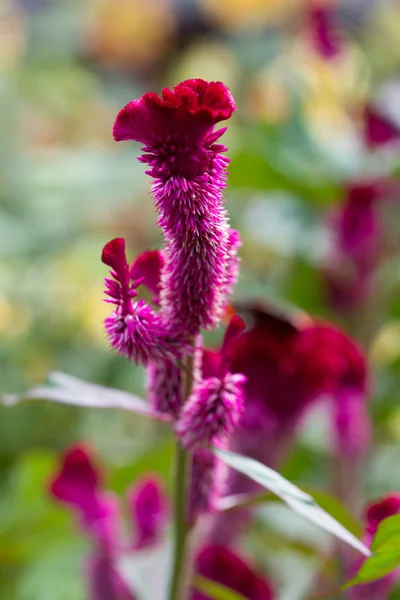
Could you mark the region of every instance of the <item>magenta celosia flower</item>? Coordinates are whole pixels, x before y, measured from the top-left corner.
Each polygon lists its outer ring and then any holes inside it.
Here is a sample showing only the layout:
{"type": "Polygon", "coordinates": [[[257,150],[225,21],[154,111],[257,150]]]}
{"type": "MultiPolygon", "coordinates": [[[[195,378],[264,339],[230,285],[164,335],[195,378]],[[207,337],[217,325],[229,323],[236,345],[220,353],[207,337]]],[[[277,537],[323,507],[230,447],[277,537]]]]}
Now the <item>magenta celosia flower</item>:
{"type": "Polygon", "coordinates": [[[324,3],[315,2],[311,7],[309,15],[310,29],[310,33],[313,44],[317,53],[325,59],[330,60],[336,58],[342,52],[343,43],[336,23],[333,9],[324,3]]]}
{"type": "Polygon", "coordinates": [[[331,254],[327,259],[324,271],[324,278],[332,305],[339,310],[351,309],[366,298],[372,283],[372,277],[380,259],[382,248],[383,227],[382,222],[382,203],[388,196],[391,188],[386,181],[377,180],[354,182],[347,189],[344,201],[338,208],[331,219],[330,226],[333,236],[333,245],[331,254]]]}
{"type": "Polygon", "coordinates": [[[221,203],[222,191],[226,184],[226,166],[229,160],[222,155],[226,148],[216,143],[225,130],[213,131],[217,123],[230,117],[236,106],[229,91],[222,83],[216,82],[209,83],[199,79],[183,81],[172,90],[163,89],[161,97],[154,93],[148,93],[137,100],[133,100],[120,111],[114,125],[114,140],[133,140],[144,144],[144,154],[138,159],[149,165],[148,173],[154,180],[153,191],[159,216],[159,222],[166,238],[165,265],[162,272],[161,303],[163,319],[173,330],[177,329],[195,336],[202,327],[207,328],[215,326],[220,318],[225,299],[227,272],[229,260],[229,230],[225,213],[221,203]]]}
{"type": "MultiPolygon", "coordinates": [[[[291,318],[269,311],[258,305],[241,305],[238,313],[253,325],[229,344],[230,358],[230,371],[244,374],[247,378],[244,388],[245,409],[240,423],[228,443],[232,450],[251,457],[273,468],[277,468],[292,442],[297,424],[309,405],[320,398],[327,396],[331,397],[333,414],[332,423],[333,448],[336,453],[352,452],[352,460],[369,446],[369,420],[365,402],[367,390],[366,363],[363,353],[354,342],[338,329],[328,324],[316,323],[307,315],[291,318]]],[[[218,541],[230,539],[241,531],[246,521],[242,511],[232,511],[217,517],[211,539],[218,541]]],[[[226,485],[226,494],[254,493],[260,487],[249,479],[231,470],[226,485]]],[[[203,371],[205,376],[214,374],[220,360],[220,352],[204,351],[203,371]]]]}
{"type": "MultiPolygon", "coordinates": [[[[365,513],[365,533],[363,541],[369,547],[381,521],[389,517],[400,513],[400,494],[394,493],[381,499],[380,501],[371,503],[367,507],[365,513]]],[[[394,585],[399,577],[399,569],[396,570],[384,577],[376,581],[369,583],[356,586],[348,591],[346,597],[350,600],[385,600],[389,597],[394,585]]],[[[363,559],[358,560],[350,566],[349,578],[353,577],[362,565],[363,559]]]]}
{"type": "Polygon", "coordinates": [[[127,499],[132,519],[136,524],[135,540],[133,546],[137,549],[153,546],[159,541],[163,532],[168,516],[168,510],[165,493],[161,483],[158,478],[152,477],[147,477],[134,485],[128,493],[127,499]]]}
{"type": "Polygon", "coordinates": [[[101,479],[100,472],[94,464],[92,458],[86,449],[79,445],[68,450],[64,455],[60,471],[51,483],[50,489],[53,496],[74,510],[77,515],[80,526],[103,546],[114,546],[118,528],[119,512],[116,498],[110,494],[104,492],[101,488],[101,479]]]}
{"type": "Polygon", "coordinates": [[[378,149],[387,145],[393,142],[398,142],[400,139],[400,128],[394,124],[391,120],[383,115],[375,108],[371,106],[367,106],[364,112],[364,136],[365,142],[370,149],[378,149]]]}
{"type": "Polygon", "coordinates": [[[145,365],[151,360],[157,360],[169,358],[177,355],[181,344],[177,336],[164,326],[161,319],[144,300],[137,301],[133,300],[137,295],[136,288],[142,283],[142,279],[132,280],[125,253],[125,240],[118,238],[108,243],[103,249],[102,260],[107,266],[111,267],[111,278],[106,278],[106,289],[105,293],[108,297],[106,301],[116,306],[115,311],[105,321],[105,328],[112,347],[128,358],[145,365]]]}
{"type": "Polygon", "coordinates": [[[85,571],[89,588],[90,600],[134,600],[135,596],[129,589],[117,569],[118,562],[125,552],[138,551],[156,544],[160,539],[167,515],[167,503],[159,482],[153,478],[141,481],[130,489],[127,500],[130,508],[130,517],[134,522],[136,534],[134,540],[124,540],[121,536],[121,512],[116,498],[102,489],[102,477],[92,458],[86,449],[81,446],[77,446],[68,450],[64,455],[60,469],[51,483],[50,489],[53,496],[71,508],[79,517],[78,522],[82,530],[92,542],[93,552],[87,563],[85,571]]]}
{"type": "MultiPolygon", "coordinates": [[[[195,563],[195,568],[197,573],[210,580],[219,583],[227,588],[236,592],[248,600],[273,600],[274,594],[271,585],[265,578],[258,574],[238,555],[226,547],[218,545],[211,545],[201,549],[196,558],[195,563]]],[[[208,596],[198,591],[192,590],[189,600],[208,600],[208,596]]]]}
{"type": "Polygon", "coordinates": [[[205,377],[198,383],[194,385],[193,391],[183,406],[176,427],[176,431],[185,447],[190,448],[225,442],[237,426],[243,413],[244,408],[243,387],[247,377],[240,373],[233,374],[229,371],[230,363],[230,345],[242,332],[245,326],[239,317],[233,316],[226,331],[222,347],[220,364],[215,376],[205,377]]]}

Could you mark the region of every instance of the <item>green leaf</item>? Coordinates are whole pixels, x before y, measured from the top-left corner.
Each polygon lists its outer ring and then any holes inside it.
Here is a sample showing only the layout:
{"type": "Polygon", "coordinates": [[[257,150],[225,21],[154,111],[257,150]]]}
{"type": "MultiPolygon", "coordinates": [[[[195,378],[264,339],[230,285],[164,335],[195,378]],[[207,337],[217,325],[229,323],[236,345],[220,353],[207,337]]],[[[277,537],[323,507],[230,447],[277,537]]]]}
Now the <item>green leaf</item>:
{"type": "Polygon", "coordinates": [[[394,515],[383,520],[380,524],[372,542],[371,549],[373,553],[371,557],[364,561],[361,567],[355,577],[351,581],[347,583],[344,589],[363,583],[371,582],[381,578],[390,573],[400,565],[400,515],[394,515]]]}
{"type": "Polygon", "coordinates": [[[279,497],[290,507],[296,512],[348,544],[366,556],[370,556],[370,550],[358,539],[330,515],[321,508],[310,495],[304,492],[288,481],[275,471],[253,459],[242,455],[225,450],[214,448],[214,452],[225,464],[249,477],[279,497]]]}
{"type": "Polygon", "coordinates": [[[233,590],[232,590],[221,584],[210,580],[198,574],[195,574],[192,579],[192,586],[198,591],[209,596],[213,600],[246,600],[244,596],[233,590]]]}
{"type": "MultiPolygon", "coordinates": [[[[336,498],[325,492],[313,488],[309,486],[304,486],[302,490],[311,495],[318,505],[333,517],[345,528],[356,537],[360,537],[362,533],[362,525],[352,516],[344,505],[336,498]]],[[[218,504],[218,510],[222,512],[233,510],[243,507],[253,506],[270,502],[271,500],[276,501],[276,497],[270,492],[256,494],[242,494],[221,498],[218,504]]]]}

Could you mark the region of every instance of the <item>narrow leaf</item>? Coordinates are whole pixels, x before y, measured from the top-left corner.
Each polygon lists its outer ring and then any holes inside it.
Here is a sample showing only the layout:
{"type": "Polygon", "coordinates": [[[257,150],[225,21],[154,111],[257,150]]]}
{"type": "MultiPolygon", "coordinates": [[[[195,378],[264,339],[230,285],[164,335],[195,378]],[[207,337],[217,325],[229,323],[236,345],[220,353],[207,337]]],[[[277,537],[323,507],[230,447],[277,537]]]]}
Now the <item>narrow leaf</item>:
{"type": "Polygon", "coordinates": [[[356,576],[350,582],[346,584],[345,589],[361,583],[365,583],[377,580],[389,574],[400,565],[400,515],[394,515],[383,520],[380,524],[371,544],[371,549],[373,553],[368,559],[364,561],[356,576]]]}
{"type": "Polygon", "coordinates": [[[195,574],[192,579],[192,586],[198,591],[206,595],[214,600],[247,600],[244,596],[233,590],[232,590],[221,584],[210,580],[199,574],[195,574]]]}
{"type": "MultiPolygon", "coordinates": [[[[305,492],[310,494],[320,507],[327,512],[351,533],[357,537],[361,536],[362,532],[362,526],[350,513],[344,505],[338,499],[323,491],[314,489],[309,486],[305,486],[305,492]]],[[[262,492],[258,494],[240,494],[228,496],[220,498],[216,507],[218,511],[225,512],[237,509],[258,505],[277,500],[276,496],[271,492],[262,492]]]]}
{"type": "Polygon", "coordinates": [[[137,396],[125,391],[106,387],[81,380],[73,376],[57,372],[52,372],[47,376],[52,386],[38,386],[20,394],[9,394],[1,397],[1,404],[11,406],[20,402],[31,400],[48,400],[83,407],[120,409],[164,421],[169,420],[169,416],[152,410],[146,401],[137,396]]]}
{"type": "Polygon", "coordinates": [[[400,564],[400,555],[399,551],[395,552],[392,551],[391,553],[375,554],[364,561],[360,569],[355,577],[342,588],[347,589],[356,585],[372,582],[378,580],[394,571],[400,564]]]}
{"type": "Polygon", "coordinates": [[[322,509],[315,501],[312,496],[304,492],[288,481],[277,472],[251,458],[225,450],[214,448],[214,453],[224,462],[232,468],[244,474],[275,494],[279,497],[296,512],[327,531],[331,533],[357,550],[366,556],[370,556],[371,552],[366,546],[329,514],[322,509]]]}

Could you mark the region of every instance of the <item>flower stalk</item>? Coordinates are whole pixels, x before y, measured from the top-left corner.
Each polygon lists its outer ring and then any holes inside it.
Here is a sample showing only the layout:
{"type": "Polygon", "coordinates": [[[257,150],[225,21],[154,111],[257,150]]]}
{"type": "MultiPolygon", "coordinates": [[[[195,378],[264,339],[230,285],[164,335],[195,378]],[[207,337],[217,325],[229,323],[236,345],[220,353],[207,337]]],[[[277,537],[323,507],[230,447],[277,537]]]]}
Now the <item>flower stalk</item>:
{"type": "MultiPolygon", "coordinates": [[[[190,468],[191,457],[189,453],[182,445],[177,437],[175,449],[174,505],[174,530],[173,528],[174,542],[173,559],[169,589],[168,600],[185,600],[189,579],[190,567],[188,558],[190,554],[187,550],[188,535],[189,531],[188,522],[188,483],[190,468]]],[[[186,401],[192,391],[194,364],[194,358],[191,354],[186,360],[183,382],[184,401],[186,401]]]]}

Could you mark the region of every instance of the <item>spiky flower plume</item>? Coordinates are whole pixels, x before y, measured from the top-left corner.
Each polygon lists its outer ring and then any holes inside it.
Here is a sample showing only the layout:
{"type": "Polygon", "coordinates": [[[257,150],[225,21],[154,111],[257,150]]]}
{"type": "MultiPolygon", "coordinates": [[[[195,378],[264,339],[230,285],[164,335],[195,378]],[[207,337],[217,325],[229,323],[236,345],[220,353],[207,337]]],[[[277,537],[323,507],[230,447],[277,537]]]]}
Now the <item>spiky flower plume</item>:
{"type": "Polygon", "coordinates": [[[144,154],[138,159],[149,166],[147,173],[154,179],[152,189],[159,215],[158,222],[164,233],[166,245],[160,295],[161,310],[164,322],[194,337],[201,329],[217,326],[224,307],[227,283],[232,277],[228,272],[233,246],[229,246],[230,233],[225,212],[222,206],[222,193],[226,184],[228,159],[222,155],[227,149],[217,142],[226,129],[214,130],[216,123],[229,118],[236,107],[229,90],[220,82],[209,83],[200,79],[183,81],[172,90],[163,89],[161,97],[154,93],[149,93],[127,104],[119,113],[114,124],[114,137],[116,141],[133,140],[142,143],[144,154]]]}

